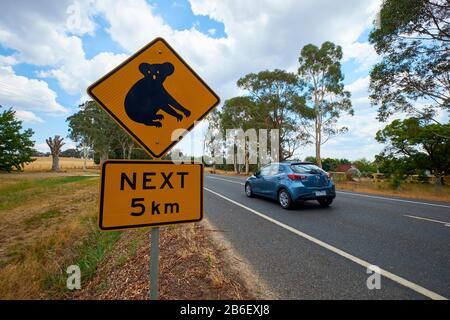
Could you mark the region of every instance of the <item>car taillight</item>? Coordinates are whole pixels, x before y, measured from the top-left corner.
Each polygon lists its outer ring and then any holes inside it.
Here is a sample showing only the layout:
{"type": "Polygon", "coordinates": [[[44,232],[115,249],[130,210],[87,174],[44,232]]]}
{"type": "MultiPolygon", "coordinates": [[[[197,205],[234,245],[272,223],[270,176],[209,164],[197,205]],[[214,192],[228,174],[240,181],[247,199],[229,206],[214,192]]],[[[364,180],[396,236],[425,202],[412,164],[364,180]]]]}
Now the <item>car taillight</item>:
{"type": "Polygon", "coordinates": [[[298,174],[288,174],[288,178],[291,180],[295,181],[299,181],[306,180],[307,178],[306,176],[298,174]]]}

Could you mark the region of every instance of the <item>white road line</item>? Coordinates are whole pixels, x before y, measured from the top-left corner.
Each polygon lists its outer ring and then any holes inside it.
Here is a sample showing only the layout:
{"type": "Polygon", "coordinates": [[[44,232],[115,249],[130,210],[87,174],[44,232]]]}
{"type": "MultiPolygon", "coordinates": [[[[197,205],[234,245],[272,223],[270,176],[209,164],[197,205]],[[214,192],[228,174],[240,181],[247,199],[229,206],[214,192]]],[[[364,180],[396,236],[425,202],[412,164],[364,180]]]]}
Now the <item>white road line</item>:
{"type": "MultiPolygon", "coordinates": [[[[385,197],[369,195],[362,194],[350,192],[340,191],[335,191],[338,193],[357,196],[385,200],[401,202],[416,204],[432,206],[447,208],[450,208],[450,205],[435,204],[431,203],[421,202],[409,200],[398,199],[385,197]]],[[[244,185],[244,183],[239,182],[226,179],[208,176],[205,176],[211,179],[221,180],[233,183],[244,185]]]]}
{"type": "Polygon", "coordinates": [[[403,216],[413,218],[415,219],[424,220],[436,223],[443,224],[445,225],[443,226],[446,226],[450,227],[450,222],[446,222],[438,220],[437,220],[421,217],[409,215],[405,215],[403,216]]]}
{"type": "Polygon", "coordinates": [[[220,180],[228,182],[237,184],[244,185],[244,183],[230,180],[221,178],[214,177],[208,176],[205,177],[212,179],[219,180],[220,180]]]}
{"type": "Polygon", "coordinates": [[[450,208],[450,205],[445,205],[437,204],[422,202],[407,200],[391,198],[385,197],[368,195],[355,193],[351,192],[337,191],[339,193],[357,196],[364,197],[372,198],[377,199],[394,201],[401,202],[416,204],[424,205],[433,206],[437,207],[450,208]]]}
{"type": "MultiPolygon", "coordinates": [[[[235,201],[212,190],[204,187],[205,190],[234,204],[258,216],[283,228],[322,247],[333,252],[362,266],[366,269],[373,264],[352,255],[344,251],[315,238],[292,227],[270,217],[264,214],[235,201]]],[[[408,280],[380,268],[380,274],[389,279],[413,290],[425,296],[434,300],[447,300],[447,298],[429,290],[408,280]]]]}

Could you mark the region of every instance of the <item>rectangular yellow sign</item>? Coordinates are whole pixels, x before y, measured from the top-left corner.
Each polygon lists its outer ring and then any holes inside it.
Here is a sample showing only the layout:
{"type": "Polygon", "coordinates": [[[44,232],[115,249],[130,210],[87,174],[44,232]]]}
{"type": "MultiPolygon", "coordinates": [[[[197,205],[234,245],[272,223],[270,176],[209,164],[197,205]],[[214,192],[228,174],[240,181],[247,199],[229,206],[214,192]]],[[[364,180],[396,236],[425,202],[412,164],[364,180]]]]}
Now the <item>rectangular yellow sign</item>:
{"type": "Polygon", "coordinates": [[[111,230],[164,225],[200,221],[203,217],[203,164],[185,164],[166,161],[122,160],[108,160],[103,163],[102,168],[100,199],[99,226],[101,230],[111,230]]]}

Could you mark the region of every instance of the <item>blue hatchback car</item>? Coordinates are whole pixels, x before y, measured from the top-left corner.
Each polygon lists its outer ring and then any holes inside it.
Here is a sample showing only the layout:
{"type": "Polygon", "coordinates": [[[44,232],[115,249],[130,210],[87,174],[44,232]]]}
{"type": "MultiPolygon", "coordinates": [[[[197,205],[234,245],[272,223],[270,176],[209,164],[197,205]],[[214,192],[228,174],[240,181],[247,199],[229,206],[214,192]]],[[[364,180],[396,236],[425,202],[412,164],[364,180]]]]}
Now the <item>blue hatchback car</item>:
{"type": "Polygon", "coordinates": [[[328,173],[312,163],[306,162],[283,162],[281,163],[273,163],[264,167],[246,180],[245,187],[245,192],[248,197],[252,197],[256,195],[267,197],[278,201],[282,208],[287,209],[291,208],[294,203],[306,200],[317,200],[321,206],[329,206],[332,202],[336,195],[334,184],[328,173]]]}

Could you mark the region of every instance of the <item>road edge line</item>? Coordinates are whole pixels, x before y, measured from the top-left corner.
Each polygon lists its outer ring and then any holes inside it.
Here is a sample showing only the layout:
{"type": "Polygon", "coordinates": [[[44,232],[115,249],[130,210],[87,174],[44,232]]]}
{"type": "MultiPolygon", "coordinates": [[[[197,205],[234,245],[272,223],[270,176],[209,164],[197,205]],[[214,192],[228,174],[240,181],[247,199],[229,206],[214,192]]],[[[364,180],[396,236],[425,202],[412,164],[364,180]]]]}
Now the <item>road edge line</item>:
{"type": "Polygon", "coordinates": [[[338,190],[335,192],[343,194],[352,195],[377,199],[394,201],[407,203],[424,205],[433,206],[437,207],[450,208],[450,206],[449,205],[437,204],[430,203],[417,201],[402,199],[391,198],[387,197],[372,195],[363,194],[354,192],[351,192],[338,190]]]}

